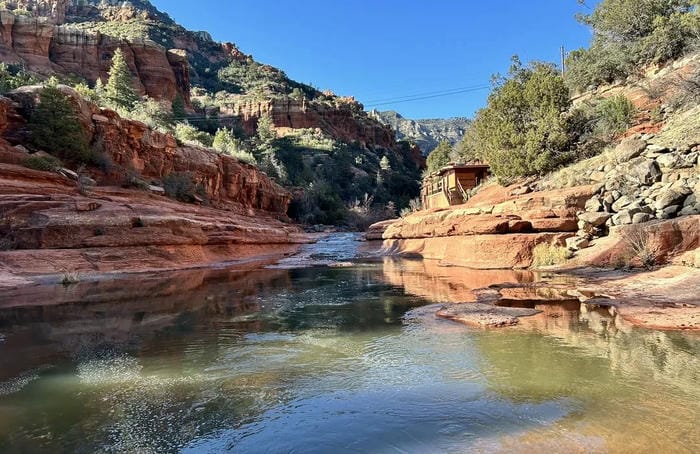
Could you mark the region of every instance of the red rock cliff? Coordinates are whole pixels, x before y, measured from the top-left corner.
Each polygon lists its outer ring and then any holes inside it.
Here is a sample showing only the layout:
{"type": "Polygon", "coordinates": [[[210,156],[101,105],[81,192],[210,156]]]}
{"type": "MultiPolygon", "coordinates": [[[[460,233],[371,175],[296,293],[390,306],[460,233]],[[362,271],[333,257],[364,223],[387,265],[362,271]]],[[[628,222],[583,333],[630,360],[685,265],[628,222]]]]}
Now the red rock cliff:
{"type": "Polygon", "coordinates": [[[178,145],[171,136],[157,132],[138,122],[122,119],[114,112],[101,109],[76,97],[70,88],[62,87],[72,98],[94,148],[102,150],[116,165],[111,168],[134,168],[147,180],[158,180],[172,172],[188,172],[203,188],[209,202],[198,205],[181,203],[156,194],[134,189],[125,189],[113,183],[113,172],[93,171],[97,186],[82,192],[72,179],[57,173],[32,170],[20,165],[27,157],[26,150],[12,145],[26,143],[26,122],[23,115],[35,97],[36,90],[28,88],[10,94],[14,99],[0,97],[0,288],[22,280],[17,275],[59,273],[69,270],[81,272],[138,271],[181,268],[223,262],[259,263],[293,252],[299,243],[308,241],[297,226],[284,221],[290,194],[254,167],[207,149],[178,145]]]}
{"type": "MultiPolygon", "coordinates": [[[[189,172],[194,180],[204,188],[209,199],[213,204],[242,212],[249,209],[256,209],[284,215],[292,195],[275,183],[255,167],[232,158],[200,147],[180,146],[172,136],[152,130],[142,123],[121,118],[115,112],[100,108],[83,100],[69,87],[61,87],[65,92],[71,95],[77,111],[93,147],[102,151],[116,164],[124,168],[137,170],[145,179],[160,179],[173,172],[189,172]]],[[[19,144],[26,142],[27,133],[20,105],[31,105],[35,99],[37,87],[26,87],[9,95],[15,100],[0,97],[0,136],[12,143],[19,144]]]]}
{"type": "Polygon", "coordinates": [[[64,12],[57,12],[58,16],[50,17],[29,17],[16,15],[8,11],[0,11],[0,58],[3,62],[23,64],[30,70],[43,74],[50,75],[55,73],[70,74],[77,74],[94,83],[98,78],[107,79],[112,57],[117,48],[121,48],[132,72],[135,76],[135,86],[141,93],[157,99],[173,100],[179,92],[188,100],[190,91],[189,76],[189,65],[183,51],[174,50],[170,51],[149,40],[121,40],[95,32],[88,32],[62,25],[57,25],[56,21],[64,12]]]}
{"type": "Polygon", "coordinates": [[[257,127],[257,120],[264,115],[270,115],[276,128],[288,129],[317,128],[334,138],[346,142],[357,142],[363,146],[373,146],[385,148],[391,148],[396,145],[395,134],[391,128],[358,113],[363,109],[353,101],[343,102],[343,98],[339,98],[335,102],[329,101],[322,102],[303,100],[298,100],[291,98],[281,98],[262,101],[242,100],[229,108],[225,113],[240,118],[243,126],[248,134],[254,134],[257,127]]]}

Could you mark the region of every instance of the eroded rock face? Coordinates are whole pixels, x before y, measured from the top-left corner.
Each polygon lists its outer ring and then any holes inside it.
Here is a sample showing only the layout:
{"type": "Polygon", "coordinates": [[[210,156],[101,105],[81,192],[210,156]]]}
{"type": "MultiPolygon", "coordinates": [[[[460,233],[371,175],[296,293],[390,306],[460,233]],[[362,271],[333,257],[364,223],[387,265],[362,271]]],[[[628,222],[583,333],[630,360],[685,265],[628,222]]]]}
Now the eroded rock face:
{"type": "MultiPolygon", "coordinates": [[[[64,92],[71,95],[81,122],[88,133],[93,148],[100,150],[122,169],[132,169],[148,180],[160,180],[171,173],[178,172],[191,174],[194,183],[201,186],[210,202],[215,206],[242,213],[250,209],[266,211],[284,217],[291,197],[288,191],[275,183],[255,167],[210,150],[191,146],[179,146],[172,136],[152,130],[143,123],[124,119],[112,111],[100,108],[83,100],[68,87],[63,87],[64,92]]],[[[18,105],[8,98],[0,98],[0,136],[13,143],[21,143],[26,140],[26,132],[18,105]]],[[[37,87],[28,87],[9,95],[24,105],[35,101],[37,87]]],[[[108,174],[101,176],[103,181],[109,183],[112,176],[108,174]]]]}
{"type": "Polygon", "coordinates": [[[36,88],[25,88],[11,94],[18,102],[0,97],[0,286],[27,285],[16,276],[30,274],[128,272],[185,268],[224,262],[248,262],[295,252],[298,244],[309,241],[298,227],[285,221],[290,194],[254,167],[203,148],[179,146],[171,136],[157,132],[138,122],[122,119],[114,112],[100,109],[76,96],[70,88],[60,86],[71,99],[93,147],[110,159],[109,169],[135,169],[146,181],[159,182],[172,172],[186,172],[201,189],[205,200],[199,204],[184,204],[165,197],[160,186],[151,184],[148,191],[121,188],[114,179],[116,171],[92,169],[91,175],[98,185],[87,189],[76,183],[88,178],[67,168],[55,173],[31,170],[21,165],[28,155],[28,150],[11,144],[26,142],[26,122],[23,116],[37,96],[36,88]]]}
{"type": "Polygon", "coordinates": [[[445,264],[481,269],[527,268],[532,265],[534,248],[541,243],[564,246],[577,229],[576,212],[582,209],[595,190],[593,186],[580,187],[571,189],[515,195],[523,191],[492,186],[470,200],[467,204],[444,210],[430,210],[414,213],[388,226],[383,234],[385,250],[389,253],[404,253],[417,254],[427,259],[436,259],[445,264]]]}
{"type": "Polygon", "coordinates": [[[214,207],[180,203],[167,198],[142,191],[100,186],[82,194],[71,179],[55,173],[36,171],[12,164],[0,164],[0,242],[3,246],[0,255],[0,274],[35,274],[71,272],[128,272],[182,268],[293,252],[297,244],[308,241],[297,226],[280,221],[274,213],[257,210],[248,215],[214,207]]]}
{"type": "Polygon", "coordinates": [[[56,8],[54,15],[41,14],[39,18],[15,15],[8,11],[0,11],[0,59],[5,62],[23,64],[30,70],[46,75],[50,75],[57,72],[65,74],[78,74],[93,83],[99,78],[107,80],[112,57],[117,48],[121,49],[134,76],[135,86],[141,93],[157,99],[173,100],[179,92],[187,100],[189,100],[189,65],[186,58],[181,57],[184,51],[168,51],[161,46],[148,40],[125,41],[97,33],[88,32],[60,24],[65,16],[65,8],[59,6],[60,2],[46,2],[45,8],[56,8]]]}
{"type": "Polygon", "coordinates": [[[391,148],[396,145],[395,134],[391,127],[385,126],[373,119],[356,114],[362,109],[355,101],[326,103],[288,98],[262,101],[244,101],[237,103],[226,113],[238,117],[247,133],[251,135],[255,133],[259,117],[269,114],[275,127],[283,134],[285,129],[319,129],[338,140],[349,143],[356,142],[363,146],[391,148]]]}

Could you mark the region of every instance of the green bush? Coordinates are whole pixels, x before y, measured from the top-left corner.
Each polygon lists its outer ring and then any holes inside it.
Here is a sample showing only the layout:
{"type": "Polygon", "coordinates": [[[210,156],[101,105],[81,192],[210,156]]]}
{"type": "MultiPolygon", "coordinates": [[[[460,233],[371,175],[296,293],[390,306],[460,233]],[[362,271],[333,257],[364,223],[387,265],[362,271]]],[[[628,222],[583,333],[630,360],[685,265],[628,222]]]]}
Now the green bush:
{"type": "Polygon", "coordinates": [[[213,143],[213,137],[209,134],[198,129],[187,123],[177,123],[174,130],[174,134],[177,140],[181,143],[198,146],[211,147],[213,143]]]}
{"type": "Polygon", "coordinates": [[[195,184],[191,174],[184,172],[174,172],[164,177],[162,181],[163,187],[167,196],[174,199],[184,202],[189,203],[196,201],[198,196],[203,190],[195,184]]]}
{"type": "Polygon", "coordinates": [[[145,97],[135,102],[131,108],[127,108],[120,106],[113,106],[115,110],[121,117],[141,122],[147,125],[151,128],[163,132],[171,132],[173,120],[171,114],[163,104],[149,97],[145,97]]]}
{"type": "Polygon", "coordinates": [[[607,98],[600,102],[595,108],[598,120],[597,127],[603,135],[617,135],[623,133],[632,125],[636,109],[632,102],[623,94],[607,98]]]}
{"type": "Polygon", "coordinates": [[[583,90],[626,77],[641,65],[653,62],[661,63],[677,57],[697,45],[700,34],[700,17],[697,0],[602,0],[591,14],[579,16],[579,20],[592,28],[593,38],[590,48],[573,51],[567,59],[567,84],[574,89],[583,90]]]}
{"type": "Polygon", "coordinates": [[[33,146],[59,156],[65,159],[86,163],[91,161],[92,155],[85,132],[77,116],[69,97],[62,92],[55,84],[50,83],[41,90],[38,103],[31,115],[28,124],[31,134],[30,139],[33,146]]]}
{"type": "Polygon", "coordinates": [[[228,155],[242,162],[252,165],[257,165],[257,160],[253,154],[245,150],[235,150],[228,153],[228,155]]]}
{"type": "Polygon", "coordinates": [[[560,74],[552,64],[535,63],[523,68],[515,57],[508,78],[498,81],[488,100],[487,106],[478,112],[463,141],[461,148],[463,159],[488,162],[494,174],[504,183],[523,176],[543,174],[571,161],[575,156],[572,150],[575,134],[566,112],[570,106],[569,92],[560,74]]]}
{"type": "Polygon", "coordinates": [[[27,72],[23,67],[16,65],[9,65],[3,62],[0,62],[0,95],[4,94],[22,86],[36,84],[39,81],[35,77],[27,72]]]}
{"type": "Polygon", "coordinates": [[[29,156],[22,161],[23,166],[34,170],[45,171],[55,171],[61,168],[62,164],[60,160],[52,156],[29,156]]]}
{"type": "Polygon", "coordinates": [[[624,78],[634,69],[634,54],[618,43],[614,43],[603,45],[595,43],[588,49],[580,49],[570,52],[567,59],[566,85],[575,90],[583,91],[624,78]]]}

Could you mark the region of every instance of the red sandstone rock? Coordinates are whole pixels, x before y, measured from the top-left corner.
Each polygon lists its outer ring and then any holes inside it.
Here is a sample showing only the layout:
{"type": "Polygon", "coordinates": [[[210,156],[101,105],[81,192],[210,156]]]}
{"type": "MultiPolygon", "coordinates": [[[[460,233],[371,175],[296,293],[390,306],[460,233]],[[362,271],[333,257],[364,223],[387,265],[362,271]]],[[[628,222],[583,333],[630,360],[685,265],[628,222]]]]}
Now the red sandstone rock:
{"type": "Polygon", "coordinates": [[[542,243],[563,245],[566,238],[571,237],[578,228],[575,214],[593,194],[593,186],[588,186],[552,191],[530,193],[514,196],[509,188],[491,186],[465,204],[441,210],[427,210],[411,214],[388,226],[383,236],[385,251],[392,253],[405,253],[418,254],[425,258],[441,260],[441,263],[482,269],[525,268],[530,267],[533,259],[532,252],[535,246],[542,243]],[[531,214],[538,218],[528,218],[531,214]]]}
{"type": "MultiPolygon", "coordinates": [[[[65,92],[71,95],[80,119],[92,143],[99,143],[102,150],[114,163],[125,169],[135,169],[143,178],[159,180],[174,172],[183,172],[191,175],[195,184],[201,185],[212,205],[242,213],[251,208],[277,213],[284,216],[291,197],[288,191],[275,183],[255,167],[211,150],[190,146],[179,146],[172,136],[151,130],[146,124],[120,118],[115,112],[99,108],[79,98],[71,88],[61,87],[65,92]]],[[[0,135],[11,141],[19,143],[26,140],[25,126],[15,104],[7,98],[0,98],[0,135]]],[[[34,102],[37,87],[26,87],[9,95],[25,103],[34,102]]],[[[98,175],[102,183],[120,183],[121,174],[98,175]]]]}
{"type": "Polygon", "coordinates": [[[0,59],[5,62],[24,64],[28,69],[47,75],[57,72],[67,74],[78,74],[92,82],[100,78],[106,80],[111,63],[111,58],[117,48],[121,48],[132,73],[136,76],[135,81],[137,87],[142,93],[157,99],[173,100],[178,92],[188,101],[190,92],[189,79],[189,64],[181,51],[168,52],[157,44],[148,40],[134,41],[119,40],[97,33],[88,32],[60,25],[65,17],[67,6],[59,2],[46,2],[47,6],[36,11],[47,17],[32,17],[18,16],[6,11],[0,13],[0,59]]]}
{"type": "Polygon", "coordinates": [[[539,233],[535,234],[472,235],[414,239],[389,239],[384,241],[384,251],[389,254],[401,254],[418,255],[425,259],[439,260],[442,265],[460,266],[478,269],[522,269],[530,267],[533,259],[532,252],[536,245],[543,243],[563,245],[564,240],[572,235],[564,233],[539,233]]]}
{"type": "Polygon", "coordinates": [[[531,219],[530,221],[533,231],[538,232],[576,232],[578,229],[578,220],[575,218],[560,218],[537,219],[531,219]]]}
{"type": "Polygon", "coordinates": [[[496,328],[517,325],[520,317],[526,317],[538,314],[539,310],[524,308],[498,307],[490,304],[474,303],[466,303],[464,304],[452,304],[443,308],[436,313],[437,316],[462,323],[471,326],[496,328]]]}
{"type": "Polygon", "coordinates": [[[289,253],[295,250],[297,244],[309,241],[297,226],[279,221],[274,213],[251,209],[253,216],[242,215],[235,211],[185,204],[145,192],[111,187],[96,187],[86,196],[80,195],[74,183],[56,174],[36,171],[12,165],[0,164],[0,210],[3,214],[0,224],[0,237],[11,240],[10,251],[0,252],[0,271],[7,273],[55,273],[64,270],[87,271],[136,271],[179,268],[236,260],[257,255],[289,253]],[[90,211],[76,211],[76,207],[89,207],[90,211]]]}
{"type": "Polygon", "coordinates": [[[635,257],[635,252],[630,244],[630,240],[637,236],[640,231],[644,237],[649,238],[645,242],[647,247],[655,256],[658,264],[668,263],[675,257],[697,250],[700,246],[700,216],[687,216],[669,220],[655,221],[641,225],[613,227],[609,237],[597,240],[592,247],[579,252],[576,263],[597,266],[615,266],[629,262],[633,264],[640,265],[635,257]]]}
{"type": "Polygon", "coordinates": [[[248,134],[254,134],[257,128],[258,119],[264,115],[270,115],[274,125],[283,135],[285,129],[317,128],[336,139],[346,142],[356,142],[363,146],[373,146],[387,148],[393,148],[396,144],[394,131],[388,126],[368,117],[359,119],[356,112],[359,107],[356,103],[340,102],[341,98],[333,102],[314,102],[289,98],[272,99],[263,101],[253,101],[244,97],[244,100],[234,105],[230,111],[224,110],[224,114],[236,116],[240,118],[244,128],[248,134]]]}
{"type": "Polygon", "coordinates": [[[373,224],[369,227],[365,235],[365,239],[369,241],[378,240],[382,240],[385,231],[387,227],[397,221],[397,219],[390,219],[373,224]]]}

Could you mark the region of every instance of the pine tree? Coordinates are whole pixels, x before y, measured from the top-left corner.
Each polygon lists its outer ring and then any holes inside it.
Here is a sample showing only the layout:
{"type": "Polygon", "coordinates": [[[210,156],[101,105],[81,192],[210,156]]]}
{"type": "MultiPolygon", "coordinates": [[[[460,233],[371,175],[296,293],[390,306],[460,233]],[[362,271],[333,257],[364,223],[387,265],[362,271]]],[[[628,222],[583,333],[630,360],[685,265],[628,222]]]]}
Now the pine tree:
{"type": "Polygon", "coordinates": [[[31,134],[31,141],[34,146],[63,158],[84,162],[89,161],[91,156],[86,135],[68,96],[59,89],[56,83],[51,81],[40,91],[39,102],[29,120],[29,127],[31,134]]]}
{"type": "Polygon", "coordinates": [[[133,85],[132,75],[127,64],[121,49],[117,48],[112,60],[112,65],[109,72],[109,78],[105,88],[107,99],[111,102],[120,107],[128,108],[132,108],[139,98],[133,85]]]}
{"type": "Polygon", "coordinates": [[[105,89],[103,82],[101,78],[98,78],[95,83],[94,89],[95,95],[99,101],[104,101],[106,96],[105,89]]]}
{"type": "Polygon", "coordinates": [[[181,94],[178,93],[172,102],[172,116],[175,121],[180,121],[186,119],[187,115],[185,108],[185,103],[184,99],[181,94]]]}
{"type": "Polygon", "coordinates": [[[390,171],[391,169],[390,161],[389,160],[387,156],[385,154],[380,161],[380,169],[384,171],[390,171]]]}
{"type": "Polygon", "coordinates": [[[276,138],[276,134],[273,121],[269,114],[265,114],[258,119],[257,126],[257,134],[255,139],[255,143],[257,150],[261,155],[273,148],[273,143],[276,138]]]}
{"type": "Polygon", "coordinates": [[[234,137],[230,130],[226,128],[222,128],[217,130],[216,134],[215,134],[212,146],[217,151],[227,154],[232,154],[240,148],[240,144],[238,140],[234,137]]]}

